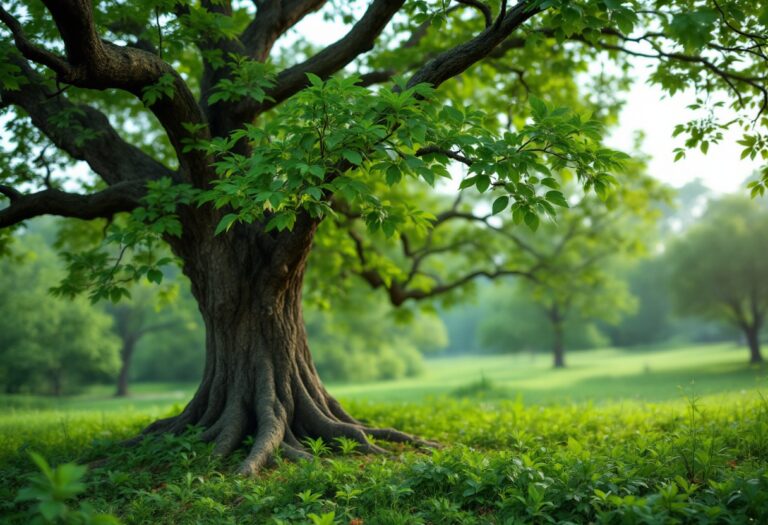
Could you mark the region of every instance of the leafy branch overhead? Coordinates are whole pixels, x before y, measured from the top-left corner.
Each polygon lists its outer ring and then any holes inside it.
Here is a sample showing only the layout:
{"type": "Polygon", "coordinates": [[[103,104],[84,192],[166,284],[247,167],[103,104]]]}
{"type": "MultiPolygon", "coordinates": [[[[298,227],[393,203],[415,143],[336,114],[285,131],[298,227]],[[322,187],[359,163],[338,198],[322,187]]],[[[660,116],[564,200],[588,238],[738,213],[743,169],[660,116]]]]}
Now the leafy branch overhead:
{"type": "MultiPolygon", "coordinates": [[[[494,202],[508,202],[516,218],[530,225],[538,224],[540,213],[555,217],[555,206],[567,206],[557,177],[567,169],[575,173],[581,183],[604,196],[615,179],[607,172],[618,170],[625,155],[601,147],[602,126],[598,121],[584,118],[564,108],[551,109],[542,101],[532,98],[532,121],[518,130],[499,134],[482,126],[489,115],[467,107],[440,104],[430,86],[419,84],[409,88],[401,83],[374,91],[358,86],[358,77],[332,79],[326,82],[310,74],[311,85],[279,109],[279,116],[262,127],[250,126],[233,132],[229,137],[188,144],[187,148],[198,148],[213,159],[218,178],[211,189],[200,193],[198,203],[213,202],[215,207],[234,210],[222,218],[216,232],[227,230],[237,222],[265,221],[267,231],[289,229],[302,209],[318,220],[332,212],[331,201],[342,199],[359,209],[372,233],[380,229],[388,236],[394,235],[400,221],[408,219],[428,227],[423,211],[402,215],[403,204],[381,199],[376,192],[377,182],[392,186],[407,180],[420,180],[433,187],[439,178],[451,179],[450,166],[458,160],[469,168],[458,189],[475,188],[478,192],[499,195],[494,202]],[[236,151],[242,141],[247,141],[249,156],[236,151]]],[[[495,212],[503,211],[495,204],[495,212]]]]}

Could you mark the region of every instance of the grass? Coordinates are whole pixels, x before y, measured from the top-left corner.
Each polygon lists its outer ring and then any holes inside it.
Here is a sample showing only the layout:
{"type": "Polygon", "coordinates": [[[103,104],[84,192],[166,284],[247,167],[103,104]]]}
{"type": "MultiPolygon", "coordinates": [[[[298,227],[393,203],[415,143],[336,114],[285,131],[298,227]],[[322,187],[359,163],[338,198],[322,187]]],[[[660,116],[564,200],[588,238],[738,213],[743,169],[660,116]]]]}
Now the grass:
{"type": "Polygon", "coordinates": [[[400,381],[352,385],[331,385],[331,392],[342,398],[376,401],[415,401],[450,393],[468,384],[485,378],[495,385],[507,389],[512,397],[520,396],[528,404],[550,404],[599,400],[604,403],[629,399],[649,401],[663,401],[680,398],[680,389],[695,383],[697,392],[703,395],[749,390],[763,383],[766,377],[765,369],[747,367],[748,354],[745,348],[730,344],[692,346],[671,350],[629,350],[605,349],[570,353],[568,357],[568,369],[552,371],[550,355],[534,355],[478,356],[430,360],[425,375],[400,381]]]}
{"type": "MultiPolygon", "coordinates": [[[[731,344],[692,346],[674,349],[632,350],[607,349],[573,352],[568,356],[568,369],[552,371],[550,356],[540,354],[458,357],[430,359],[425,373],[417,377],[391,381],[351,384],[328,384],[331,393],[343,400],[417,402],[449,394],[485,379],[498,388],[495,397],[521,398],[527,404],[553,404],[589,401],[607,403],[631,399],[646,401],[661,401],[679,399],[682,388],[688,388],[693,384],[700,395],[736,393],[764,385],[768,376],[763,368],[746,366],[747,352],[743,347],[731,344]]],[[[196,385],[184,383],[140,383],[131,386],[132,396],[126,399],[114,399],[112,386],[102,385],[92,387],[80,395],[58,399],[39,396],[0,396],[0,412],[54,409],[63,412],[128,410],[145,411],[166,410],[175,404],[182,404],[192,396],[196,385]]]]}
{"type": "Polygon", "coordinates": [[[29,397],[13,405],[4,397],[0,424],[0,522],[28,523],[47,501],[49,507],[83,523],[100,513],[110,513],[126,523],[416,524],[613,523],[768,523],[768,403],[761,387],[766,371],[745,366],[746,351],[718,344],[667,351],[624,352],[601,350],[571,354],[568,371],[550,371],[548,360],[526,356],[433,360],[425,378],[363,385],[334,385],[331,391],[345,399],[352,413],[377,425],[393,426],[445,443],[448,447],[427,453],[391,446],[391,456],[365,457],[344,443],[311,443],[318,456],[314,461],[295,463],[282,462],[255,479],[241,479],[231,474],[242,455],[226,459],[215,458],[192,434],[147,441],[131,450],[116,445],[155,418],[177,410],[190,391],[187,385],[140,385],[130,401],[109,399],[110,390],[100,388],[57,403],[29,397]],[[55,465],[72,461],[84,464],[107,457],[83,476],[86,488],[78,498],[62,484],[76,484],[74,469],[44,477],[27,453],[35,449],[55,465]],[[32,501],[13,501],[24,485],[32,501]]]}

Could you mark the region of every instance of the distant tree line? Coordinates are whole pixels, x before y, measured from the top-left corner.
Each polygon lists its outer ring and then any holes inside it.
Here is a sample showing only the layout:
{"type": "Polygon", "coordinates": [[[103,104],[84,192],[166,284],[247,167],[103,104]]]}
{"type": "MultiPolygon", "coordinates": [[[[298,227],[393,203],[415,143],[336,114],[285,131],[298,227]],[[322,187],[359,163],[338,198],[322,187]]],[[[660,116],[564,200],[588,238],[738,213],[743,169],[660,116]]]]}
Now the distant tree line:
{"type": "MultiPolygon", "coordinates": [[[[563,320],[558,328],[554,328],[552,316],[553,299],[582,282],[584,277],[564,263],[558,263],[556,269],[563,277],[558,286],[520,280],[512,282],[487,283],[479,288],[474,302],[443,312],[449,331],[448,353],[483,352],[552,352],[555,366],[563,365],[563,349],[576,350],[608,346],[631,347],[667,345],[697,342],[734,341],[748,346],[750,363],[761,363],[763,358],[760,348],[761,338],[766,335],[765,318],[768,308],[768,261],[761,252],[768,239],[768,208],[763,201],[742,196],[728,196],[713,200],[699,181],[677,190],[675,200],[655,206],[660,215],[655,226],[645,234],[646,249],[638,253],[617,250],[600,262],[599,269],[605,277],[593,278],[599,285],[576,296],[581,304],[574,308],[576,314],[563,320]]],[[[590,252],[579,246],[574,257],[577,262],[590,252]]]]}
{"type": "MultiPolygon", "coordinates": [[[[69,238],[77,237],[73,230],[82,225],[42,218],[14,235],[8,256],[0,259],[0,391],[7,393],[71,394],[92,383],[113,383],[117,397],[128,395],[133,381],[187,382],[198,381],[203,367],[204,332],[201,319],[183,276],[177,274],[165,276],[163,287],[135,286],[129,299],[113,305],[110,301],[91,304],[85,297],[72,301],[51,294],[62,277],[62,265],[51,247],[57,240],[57,231],[64,227],[69,238]]],[[[440,350],[447,345],[447,333],[442,321],[435,315],[416,313],[414,319],[405,319],[384,300],[367,301],[366,308],[360,308],[361,292],[359,284],[336,298],[333,311],[310,299],[306,311],[307,327],[319,373],[328,381],[364,381],[405,377],[419,374],[424,368],[422,353],[440,350]]]]}

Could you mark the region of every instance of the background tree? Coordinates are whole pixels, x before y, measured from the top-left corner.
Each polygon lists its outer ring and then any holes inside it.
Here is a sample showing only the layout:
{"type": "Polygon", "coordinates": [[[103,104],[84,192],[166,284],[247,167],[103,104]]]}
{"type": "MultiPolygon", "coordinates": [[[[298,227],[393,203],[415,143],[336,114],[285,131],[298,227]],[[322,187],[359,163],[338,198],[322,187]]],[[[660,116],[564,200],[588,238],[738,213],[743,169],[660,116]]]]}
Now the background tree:
{"type": "MultiPolygon", "coordinates": [[[[120,359],[121,365],[117,380],[116,393],[117,398],[127,396],[132,363],[134,355],[142,339],[158,332],[169,332],[170,340],[188,341],[191,334],[197,331],[198,325],[195,312],[190,311],[191,299],[183,291],[183,299],[178,297],[178,290],[171,299],[168,293],[158,296],[157,291],[145,285],[133,287],[131,299],[115,304],[109,304],[106,309],[113,319],[114,331],[121,341],[120,359]]],[[[165,340],[166,345],[179,354],[183,353],[177,348],[178,344],[165,340]]],[[[179,286],[188,287],[187,282],[181,282],[179,286]]],[[[197,344],[197,351],[201,345],[197,344]]]]}
{"type": "MultiPolygon", "coordinates": [[[[643,164],[630,165],[622,178],[623,185],[605,197],[604,207],[594,195],[586,195],[558,215],[558,222],[544,223],[536,233],[515,230],[513,224],[502,225],[498,229],[510,239],[512,246],[523,252],[530,260],[529,266],[535,269],[530,278],[521,281],[522,293],[530,298],[532,303],[541,310],[549,326],[554,368],[565,367],[566,321],[575,320],[577,325],[590,321],[617,322],[624,313],[632,311],[636,306],[636,300],[630,293],[626,282],[617,275],[617,265],[621,260],[642,255],[648,240],[648,232],[652,231],[659,214],[658,206],[667,196],[665,190],[651,178],[641,174],[643,164]]],[[[486,338],[492,336],[488,332],[490,327],[485,324],[486,338]]]]}
{"type": "Polygon", "coordinates": [[[57,267],[55,256],[39,237],[25,234],[16,242],[15,257],[0,260],[0,376],[0,384],[6,393],[48,393],[56,396],[77,391],[83,384],[111,380],[119,367],[118,343],[111,331],[111,319],[85,300],[67,301],[51,297],[47,290],[61,278],[61,269],[57,267]]]}
{"type": "MultiPolygon", "coordinates": [[[[532,354],[542,352],[552,354],[556,335],[544,309],[531,297],[529,288],[522,282],[507,283],[503,282],[494,287],[492,292],[483,297],[485,315],[479,320],[476,334],[478,347],[500,353],[528,352],[532,354]]],[[[572,349],[600,348],[606,346],[609,340],[592,320],[573,315],[563,321],[562,339],[563,346],[572,349]]]]}
{"type": "Polygon", "coordinates": [[[348,294],[333,301],[333,308],[319,308],[315,305],[309,305],[305,310],[308,335],[317,369],[322,378],[327,381],[361,381],[384,380],[417,375],[424,370],[422,354],[437,352],[447,346],[447,333],[442,320],[433,313],[417,312],[404,318],[382,297],[369,297],[367,291],[358,283],[348,294]]]}
{"type": "Polygon", "coordinates": [[[669,254],[669,263],[672,267],[670,284],[677,306],[681,312],[729,323],[741,330],[749,346],[751,363],[763,363],[763,358],[760,351],[760,333],[768,307],[768,266],[762,248],[768,240],[768,212],[762,203],[735,197],[711,203],[702,220],[672,247],[669,254]]]}
{"type": "MultiPolygon", "coordinates": [[[[550,93],[559,100],[578,92],[576,78],[597,55],[619,63],[616,75],[601,74],[595,93],[607,99],[626,83],[627,56],[643,54],[658,61],[653,80],[672,92],[689,87],[727,91],[745,113],[764,112],[766,57],[754,51],[765,34],[766,13],[756,4],[730,0],[711,7],[703,3],[527,1],[494,4],[372,0],[361,13],[352,6],[314,0],[162,4],[44,0],[41,4],[3,3],[0,18],[6,28],[2,49],[0,104],[18,118],[10,119],[0,190],[10,204],[0,212],[0,228],[46,213],[93,220],[131,211],[128,222],[114,221],[106,234],[107,245],[69,256],[70,275],[58,291],[70,295],[90,288],[93,298],[124,298],[129,281],[161,279],[158,267],[171,262],[157,246],[167,242],[189,280],[206,326],[206,363],[199,391],[179,416],[152,425],[147,432],[181,432],[192,423],[205,428],[201,438],[215,442],[217,453],[229,454],[251,434],[255,439],[241,470],[250,474],[265,464],[279,446],[287,457],[305,457],[301,439],[347,437],[374,451],[366,437],[413,442],[411,437],[393,430],[368,428],[350,417],[324,389],[311,362],[301,310],[301,294],[307,261],[318,230],[335,213],[354,241],[362,277],[374,287],[384,288],[395,305],[455,291],[475,278],[525,273],[481,251],[464,250],[469,268],[456,263],[439,276],[425,275],[423,262],[448,248],[435,242],[468,234],[477,243],[492,232],[456,227],[457,210],[424,210],[413,189],[450,174],[446,166],[457,162],[469,167],[459,189],[492,194],[498,211],[508,207],[517,222],[533,228],[563,200],[558,175],[570,169],[584,187],[605,195],[622,157],[601,146],[601,129],[607,113],[590,118],[522,94],[550,93]],[[340,40],[320,50],[299,39],[293,49],[281,54],[274,43],[309,13],[327,6],[327,16],[352,23],[340,40]],[[383,238],[398,238],[411,265],[406,275],[383,272],[372,246],[381,243],[380,254],[392,248],[383,238]],[[71,177],[73,160],[85,161],[96,178],[71,177]],[[361,76],[333,75],[347,68],[361,76]],[[500,125],[499,112],[508,112],[506,126],[500,125]],[[396,81],[368,90],[372,82],[396,81]]],[[[681,127],[690,147],[706,148],[719,139],[723,126],[708,114],[681,127]]],[[[750,141],[763,121],[740,120],[750,141]]],[[[767,146],[756,138],[749,146],[756,156],[767,146]]]]}

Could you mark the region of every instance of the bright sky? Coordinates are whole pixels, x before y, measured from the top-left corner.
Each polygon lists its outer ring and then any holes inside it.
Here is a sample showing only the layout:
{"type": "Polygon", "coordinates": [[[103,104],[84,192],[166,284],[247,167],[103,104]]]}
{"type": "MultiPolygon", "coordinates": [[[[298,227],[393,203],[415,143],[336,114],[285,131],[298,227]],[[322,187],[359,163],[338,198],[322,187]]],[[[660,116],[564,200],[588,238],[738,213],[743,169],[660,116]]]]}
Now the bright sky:
{"type": "MultiPolygon", "coordinates": [[[[670,97],[664,94],[660,88],[647,84],[647,62],[639,61],[636,68],[638,79],[633,88],[626,96],[626,104],[621,114],[619,126],[608,141],[611,146],[631,151],[635,130],[642,130],[645,135],[642,150],[651,156],[649,167],[650,174],[676,187],[699,177],[709,188],[718,193],[746,191],[744,180],[760,167],[760,161],[739,160],[743,147],[735,142],[741,138],[737,128],[730,129],[720,144],[711,146],[706,156],[697,150],[686,152],[686,158],[674,163],[674,147],[683,146],[684,136],[673,138],[672,133],[676,124],[689,121],[693,114],[686,107],[696,99],[692,93],[683,93],[670,97]]],[[[721,112],[724,121],[730,120],[730,111],[721,112]]]]}

